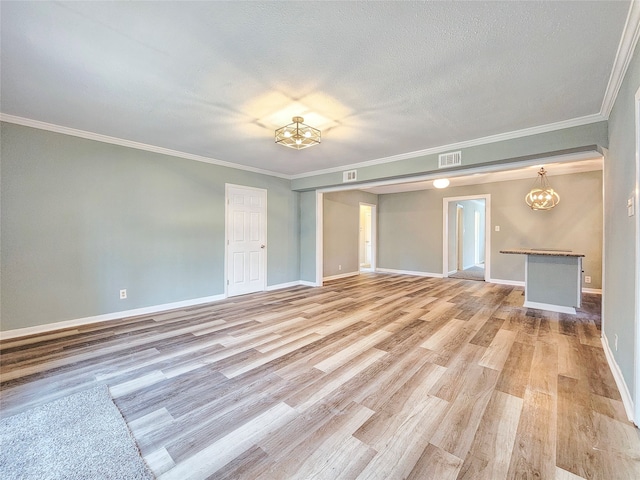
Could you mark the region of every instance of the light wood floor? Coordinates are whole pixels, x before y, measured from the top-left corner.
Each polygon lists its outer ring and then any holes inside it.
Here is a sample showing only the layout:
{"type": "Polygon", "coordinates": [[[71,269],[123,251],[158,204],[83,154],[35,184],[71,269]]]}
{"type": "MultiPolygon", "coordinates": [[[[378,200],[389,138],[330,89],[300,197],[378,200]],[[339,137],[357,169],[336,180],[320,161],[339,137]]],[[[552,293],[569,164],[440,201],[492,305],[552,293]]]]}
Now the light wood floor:
{"type": "Polygon", "coordinates": [[[640,437],[627,419],[599,339],[600,297],[588,294],[577,317],[522,308],[522,288],[471,281],[376,274],[366,274],[327,283],[323,288],[300,287],[233,298],[219,303],[2,342],[2,415],[10,415],[97,384],[107,384],[152,470],[162,479],[401,479],[640,479],[640,437]]]}

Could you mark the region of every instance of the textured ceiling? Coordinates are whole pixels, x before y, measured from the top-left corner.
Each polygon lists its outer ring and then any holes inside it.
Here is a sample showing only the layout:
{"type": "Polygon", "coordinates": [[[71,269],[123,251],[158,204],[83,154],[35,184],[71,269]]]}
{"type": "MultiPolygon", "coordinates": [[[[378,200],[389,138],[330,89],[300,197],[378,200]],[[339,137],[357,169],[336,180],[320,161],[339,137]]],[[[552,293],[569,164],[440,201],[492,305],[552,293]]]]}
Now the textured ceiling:
{"type": "Polygon", "coordinates": [[[1,2],[1,113],[290,175],[353,164],[552,123],[599,114],[629,8],[628,1],[433,2],[1,2]],[[274,144],[272,130],[290,122],[293,115],[303,115],[307,123],[323,130],[323,144],[297,152],[274,144]]]}

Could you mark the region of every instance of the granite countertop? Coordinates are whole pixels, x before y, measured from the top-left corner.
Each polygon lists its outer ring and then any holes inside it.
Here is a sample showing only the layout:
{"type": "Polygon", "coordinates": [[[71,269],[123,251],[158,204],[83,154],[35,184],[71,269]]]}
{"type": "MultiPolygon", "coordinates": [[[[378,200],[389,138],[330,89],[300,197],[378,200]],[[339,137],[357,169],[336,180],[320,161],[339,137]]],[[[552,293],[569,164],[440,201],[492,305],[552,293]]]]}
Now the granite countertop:
{"type": "Polygon", "coordinates": [[[575,257],[585,257],[585,254],[568,251],[561,250],[543,249],[506,249],[504,250],[500,250],[500,253],[509,254],[520,254],[533,255],[552,256],[575,257]]]}

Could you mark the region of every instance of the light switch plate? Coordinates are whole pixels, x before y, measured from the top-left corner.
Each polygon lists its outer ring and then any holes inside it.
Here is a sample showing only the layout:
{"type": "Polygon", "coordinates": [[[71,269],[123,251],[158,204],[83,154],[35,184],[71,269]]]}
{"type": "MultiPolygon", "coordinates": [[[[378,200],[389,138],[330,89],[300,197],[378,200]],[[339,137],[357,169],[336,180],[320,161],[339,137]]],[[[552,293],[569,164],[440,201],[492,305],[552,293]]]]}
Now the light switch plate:
{"type": "Polygon", "coordinates": [[[634,196],[632,196],[628,198],[627,206],[628,210],[628,215],[629,217],[634,216],[635,212],[635,201],[634,196]]]}

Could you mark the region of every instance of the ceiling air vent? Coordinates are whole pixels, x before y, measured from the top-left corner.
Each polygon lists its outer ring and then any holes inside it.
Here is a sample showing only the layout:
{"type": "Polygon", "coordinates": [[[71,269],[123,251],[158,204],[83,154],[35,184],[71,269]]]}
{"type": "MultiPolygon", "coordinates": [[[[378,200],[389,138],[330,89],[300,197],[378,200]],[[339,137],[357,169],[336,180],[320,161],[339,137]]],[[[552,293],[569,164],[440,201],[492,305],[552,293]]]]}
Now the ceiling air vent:
{"type": "Polygon", "coordinates": [[[445,168],[450,167],[457,166],[461,165],[461,150],[456,152],[452,152],[441,154],[439,155],[438,168],[445,168]]]}
{"type": "Polygon", "coordinates": [[[343,174],[343,183],[346,182],[352,182],[357,180],[357,172],[356,170],[352,170],[350,171],[344,171],[343,174]]]}

